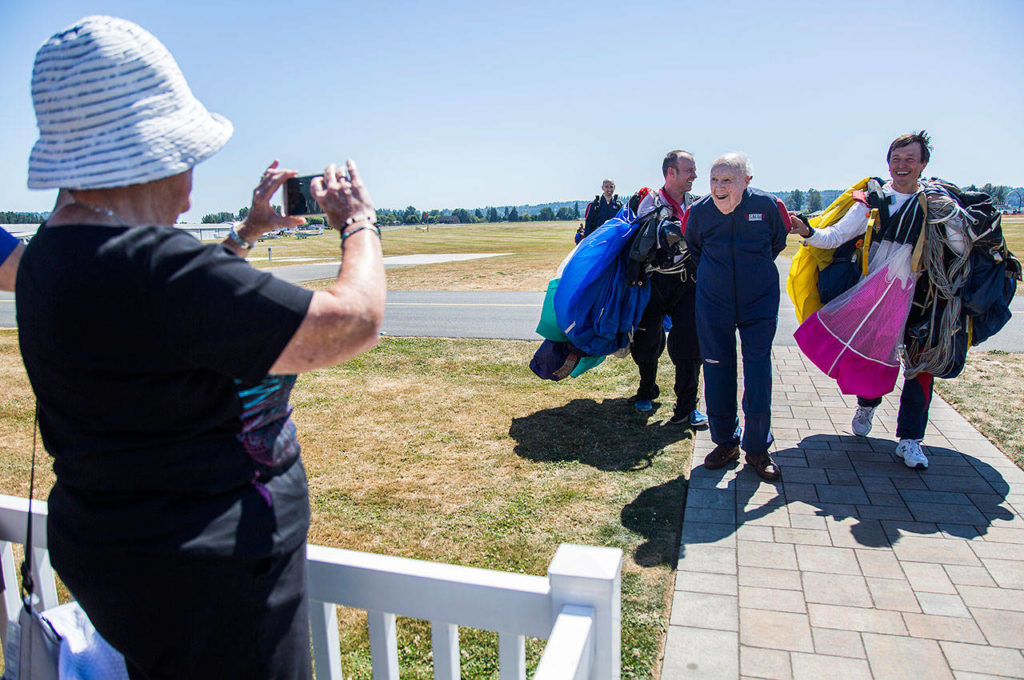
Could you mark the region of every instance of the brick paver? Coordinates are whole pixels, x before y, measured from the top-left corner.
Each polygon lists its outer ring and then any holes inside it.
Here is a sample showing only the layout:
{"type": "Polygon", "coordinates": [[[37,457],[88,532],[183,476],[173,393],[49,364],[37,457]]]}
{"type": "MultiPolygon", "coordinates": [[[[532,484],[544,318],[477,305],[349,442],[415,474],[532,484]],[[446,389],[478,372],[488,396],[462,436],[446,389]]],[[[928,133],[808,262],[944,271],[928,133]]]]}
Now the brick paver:
{"type": "Polygon", "coordinates": [[[895,455],[894,433],[899,391],[887,397],[877,411],[869,438],[853,437],[849,427],[856,399],[840,394],[835,384],[804,359],[796,347],[774,347],[773,429],[776,439],[774,454],[784,473],[781,483],[765,484],[743,465],[710,472],[701,463],[713,446],[706,432],[696,438],[662,678],[724,678],[943,678],[1024,677],[1024,473],[936,395],[924,444],[931,466],[924,473],[907,469],[895,455]]]}

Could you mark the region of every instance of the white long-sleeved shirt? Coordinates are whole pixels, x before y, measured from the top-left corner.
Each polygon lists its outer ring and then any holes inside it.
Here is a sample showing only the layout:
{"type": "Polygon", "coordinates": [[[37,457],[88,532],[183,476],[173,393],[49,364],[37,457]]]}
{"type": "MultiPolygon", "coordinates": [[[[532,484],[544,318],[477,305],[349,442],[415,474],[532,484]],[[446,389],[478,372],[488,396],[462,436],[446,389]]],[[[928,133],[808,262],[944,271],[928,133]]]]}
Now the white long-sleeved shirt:
{"type": "MultiPolygon", "coordinates": [[[[866,230],[869,207],[856,201],[843,217],[832,226],[822,229],[814,229],[812,234],[804,239],[805,244],[824,249],[834,249],[858,235],[863,235],[866,230]]],[[[892,197],[889,210],[890,214],[896,214],[908,200],[917,194],[915,193],[907,194],[898,192],[892,187],[891,182],[887,182],[883,187],[883,194],[892,197]]],[[[962,253],[964,249],[964,240],[962,234],[952,230],[947,232],[948,245],[958,253],[962,253]]]]}

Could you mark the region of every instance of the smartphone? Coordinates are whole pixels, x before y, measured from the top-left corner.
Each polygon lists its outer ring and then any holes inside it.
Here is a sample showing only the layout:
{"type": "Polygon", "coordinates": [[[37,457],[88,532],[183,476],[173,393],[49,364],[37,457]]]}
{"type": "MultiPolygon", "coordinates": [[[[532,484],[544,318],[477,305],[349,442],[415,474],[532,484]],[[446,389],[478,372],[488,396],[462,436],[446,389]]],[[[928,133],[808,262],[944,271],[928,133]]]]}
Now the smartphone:
{"type": "Polygon", "coordinates": [[[286,181],[282,189],[282,196],[284,215],[291,216],[319,216],[324,215],[324,211],[312,196],[310,186],[312,179],[322,175],[309,175],[291,178],[286,181]]]}

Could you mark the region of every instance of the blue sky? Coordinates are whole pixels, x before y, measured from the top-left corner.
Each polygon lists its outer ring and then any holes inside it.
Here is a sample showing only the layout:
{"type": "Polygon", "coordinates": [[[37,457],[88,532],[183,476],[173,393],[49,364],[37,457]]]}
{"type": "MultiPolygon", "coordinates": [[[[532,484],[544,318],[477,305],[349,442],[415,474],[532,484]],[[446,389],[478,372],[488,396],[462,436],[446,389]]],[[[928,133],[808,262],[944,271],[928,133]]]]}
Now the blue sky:
{"type": "Polygon", "coordinates": [[[1024,184],[1024,1],[1001,0],[864,3],[803,2],[646,2],[633,9],[613,2],[327,2],[226,2],[183,0],[163,3],[6,0],[0,6],[0,89],[6,96],[0,112],[0,209],[46,210],[55,194],[25,189],[28,152],[37,135],[29,91],[34,52],[49,36],[87,14],[104,13],[131,19],[156,35],[173,52],[194,92],[208,108],[232,120],[236,133],[221,152],[196,168],[193,208],[183,218],[196,222],[205,213],[247,205],[253,185],[270,159],[311,174],[331,161],[356,158],[378,206],[430,209],[532,203],[593,197],[605,175],[613,177],[622,193],[660,182],[660,160],[668,149],[685,148],[696,154],[699,176],[694,190],[706,194],[709,163],[724,151],[743,150],[754,160],[754,185],[770,190],[842,188],[869,174],[886,176],[884,153],[893,136],[926,127],[936,146],[927,172],[961,183],[1024,184]]]}

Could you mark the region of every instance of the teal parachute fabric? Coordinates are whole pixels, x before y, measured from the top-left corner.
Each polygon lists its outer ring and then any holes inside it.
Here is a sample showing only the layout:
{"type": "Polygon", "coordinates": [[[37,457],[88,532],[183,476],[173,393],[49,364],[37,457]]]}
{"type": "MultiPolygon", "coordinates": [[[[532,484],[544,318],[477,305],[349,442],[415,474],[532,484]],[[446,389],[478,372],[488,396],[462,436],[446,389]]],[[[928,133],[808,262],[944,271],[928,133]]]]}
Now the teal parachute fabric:
{"type": "MultiPolygon", "coordinates": [[[[536,332],[545,339],[558,343],[568,343],[569,339],[558,326],[555,315],[553,300],[560,281],[558,277],[549,282],[536,332]]],[[[581,357],[578,363],[569,375],[574,378],[604,361],[605,356],[587,356],[581,357]]]]}
{"type": "Polygon", "coordinates": [[[613,218],[582,240],[565,264],[553,296],[553,305],[557,326],[572,344],[590,356],[605,356],[628,346],[630,334],[638,324],[650,298],[650,285],[628,286],[625,272],[629,254],[628,245],[639,224],[632,212],[626,206],[613,218]]]}

